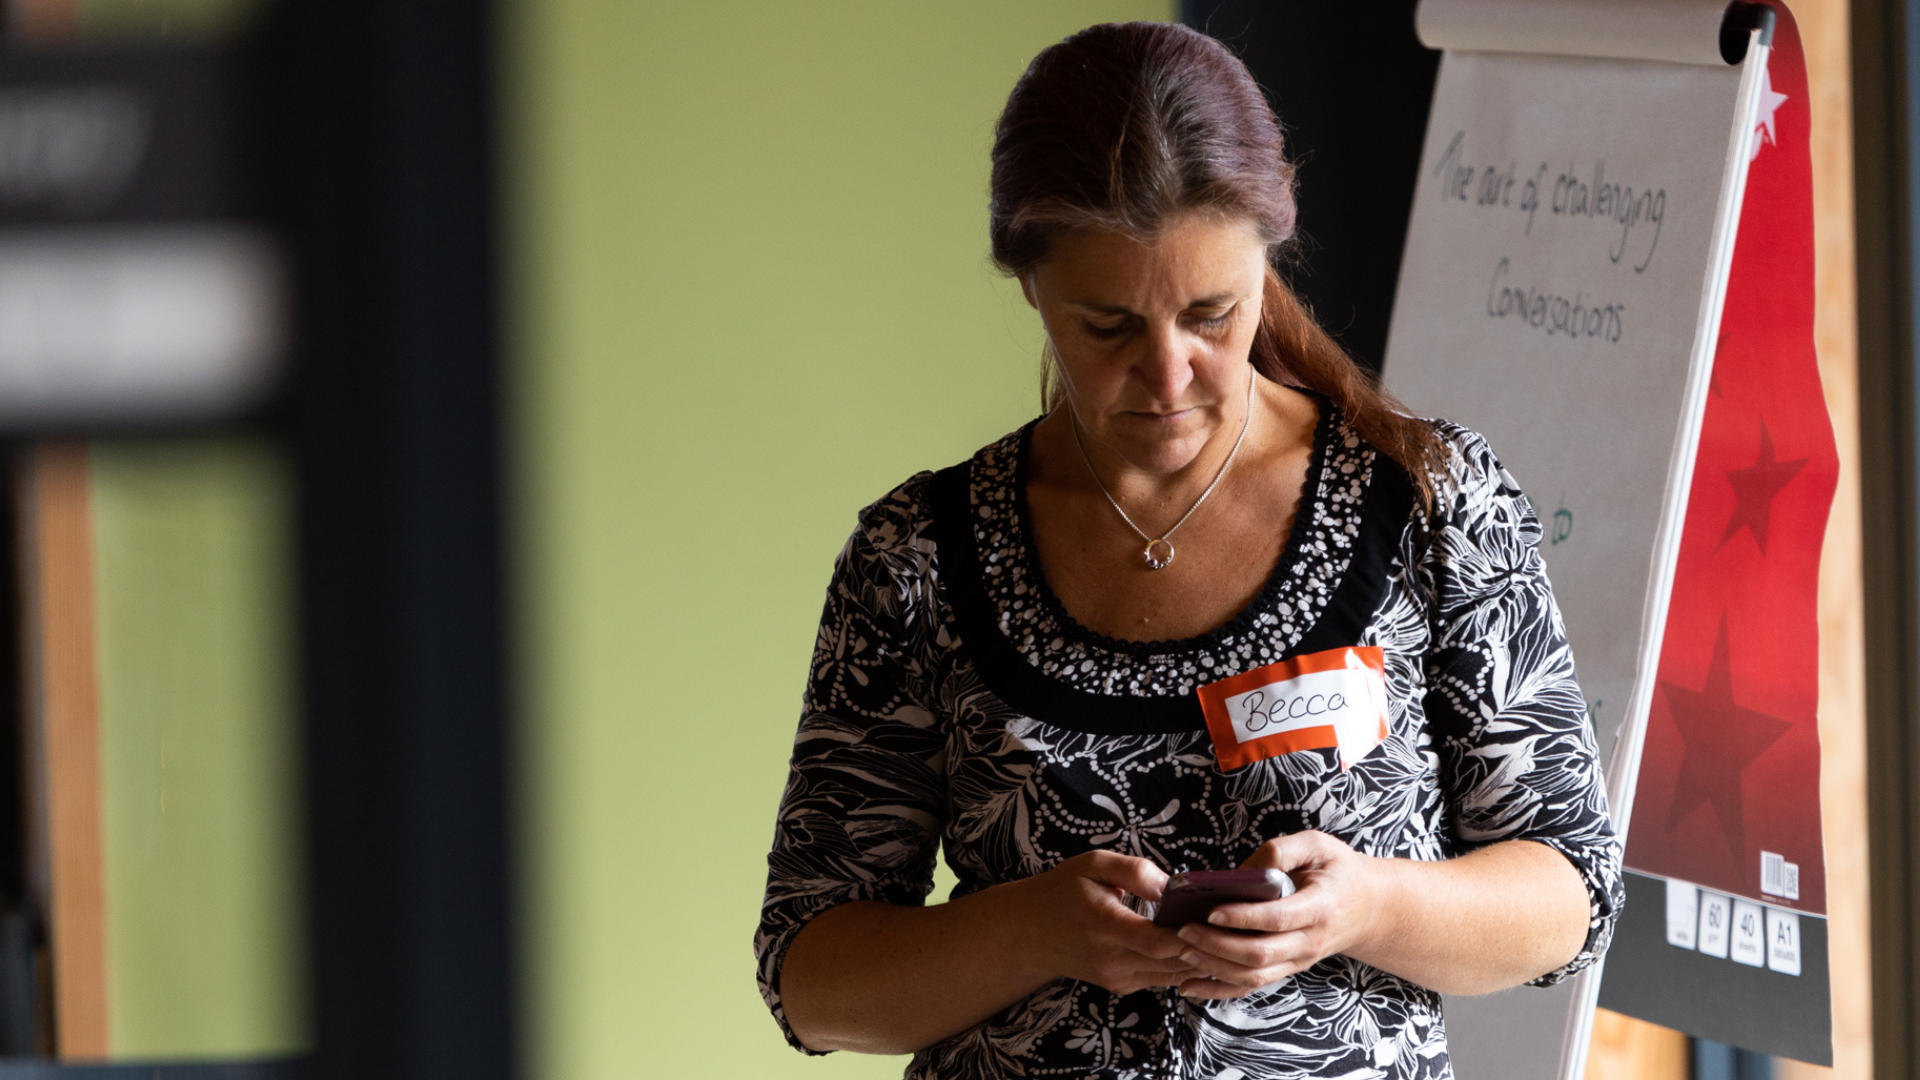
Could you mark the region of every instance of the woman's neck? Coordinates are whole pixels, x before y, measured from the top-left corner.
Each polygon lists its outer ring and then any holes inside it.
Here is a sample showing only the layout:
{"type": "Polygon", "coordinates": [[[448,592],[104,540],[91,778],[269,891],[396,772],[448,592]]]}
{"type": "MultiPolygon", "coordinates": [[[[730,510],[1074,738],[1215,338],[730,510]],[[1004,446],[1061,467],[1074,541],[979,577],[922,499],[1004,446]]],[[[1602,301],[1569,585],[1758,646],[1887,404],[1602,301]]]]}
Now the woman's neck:
{"type": "Polygon", "coordinates": [[[1231,455],[1235,459],[1230,473],[1244,468],[1256,471],[1311,439],[1318,416],[1318,404],[1306,393],[1257,377],[1249,406],[1233,410],[1216,425],[1190,460],[1172,469],[1144,467],[1077,419],[1070,403],[1062,400],[1035,428],[1030,452],[1029,481],[1033,485],[1069,490],[1103,500],[1102,486],[1143,528],[1157,535],[1149,521],[1170,510],[1177,518],[1212,484],[1231,455]],[[1245,440],[1234,455],[1244,425],[1245,440]]]}

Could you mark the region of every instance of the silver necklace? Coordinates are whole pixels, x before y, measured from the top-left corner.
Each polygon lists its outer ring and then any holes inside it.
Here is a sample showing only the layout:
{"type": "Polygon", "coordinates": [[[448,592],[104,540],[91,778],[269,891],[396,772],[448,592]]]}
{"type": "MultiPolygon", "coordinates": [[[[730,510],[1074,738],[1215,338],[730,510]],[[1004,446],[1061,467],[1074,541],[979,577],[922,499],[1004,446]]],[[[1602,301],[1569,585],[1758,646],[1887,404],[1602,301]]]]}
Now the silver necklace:
{"type": "Polygon", "coordinates": [[[1077,410],[1069,399],[1069,408],[1076,445],[1097,485],[1110,504],[1129,527],[1147,543],[1143,553],[1146,564],[1152,570],[1163,569],[1172,564],[1176,553],[1170,539],[1213,493],[1237,455],[1250,427],[1252,402],[1255,385],[1255,375],[1250,364],[1246,408],[1242,429],[1231,451],[1211,482],[1180,519],[1159,538],[1153,538],[1136,524],[1110,492],[1095,469],[1082,440],[1077,410]]]}

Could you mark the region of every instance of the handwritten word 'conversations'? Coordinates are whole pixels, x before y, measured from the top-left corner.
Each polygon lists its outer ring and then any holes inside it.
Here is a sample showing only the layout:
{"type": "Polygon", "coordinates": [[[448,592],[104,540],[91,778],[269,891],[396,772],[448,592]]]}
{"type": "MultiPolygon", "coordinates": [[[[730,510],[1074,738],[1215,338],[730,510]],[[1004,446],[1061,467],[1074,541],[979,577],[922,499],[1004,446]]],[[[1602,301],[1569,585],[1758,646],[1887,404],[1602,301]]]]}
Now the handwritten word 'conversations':
{"type": "Polygon", "coordinates": [[[1596,339],[1609,344],[1620,341],[1624,326],[1625,303],[1590,304],[1579,291],[1572,298],[1541,288],[1516,286],[1508,282],[1510,260],[1502,257],[1495,267],[1488,290],[1487,316],[1497,319],[1509,319],[1544,332],[1549,336],[1596,339]]]}
{"type": "Polygon", "coordinates": [[[1537,215],[1543,210],[1553,217],[1603,222],[1609,225],[1608,257],[1617,264],[1633,252],[1631,263],[1636,273],[1644,272],[1652,261],[1662,231],[1667,194],[1664,188],[1638,187],[1607,181],[1605,160],[1596,160],[1589,175],[1579,173],[1574,162],[1557,171],[1543,161],[1531,175],[1521,176],[1515,164],[1475,166],[1465,160],[1466,131],[1456,132],[1434,173],[1443,202],[1493,209],[1510,209],[1525,215],[1524,235],[1530,235],[1537,215]]]}

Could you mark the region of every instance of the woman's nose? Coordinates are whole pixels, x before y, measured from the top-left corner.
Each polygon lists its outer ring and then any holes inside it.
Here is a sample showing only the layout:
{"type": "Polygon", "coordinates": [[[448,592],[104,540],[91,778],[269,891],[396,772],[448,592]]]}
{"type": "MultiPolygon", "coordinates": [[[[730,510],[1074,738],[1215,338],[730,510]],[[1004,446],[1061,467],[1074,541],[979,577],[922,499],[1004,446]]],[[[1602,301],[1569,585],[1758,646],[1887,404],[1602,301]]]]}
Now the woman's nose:
{"type": "Polygon", "coordinates": [[[1144,354],[1135,365],[1136,376],[1159,403],[1170,404],[1179,401],[1192,378],[1191,356],[1181,341],[1181,335],[1172,327],[1152,327],[1143,339],[1144,354]]]}

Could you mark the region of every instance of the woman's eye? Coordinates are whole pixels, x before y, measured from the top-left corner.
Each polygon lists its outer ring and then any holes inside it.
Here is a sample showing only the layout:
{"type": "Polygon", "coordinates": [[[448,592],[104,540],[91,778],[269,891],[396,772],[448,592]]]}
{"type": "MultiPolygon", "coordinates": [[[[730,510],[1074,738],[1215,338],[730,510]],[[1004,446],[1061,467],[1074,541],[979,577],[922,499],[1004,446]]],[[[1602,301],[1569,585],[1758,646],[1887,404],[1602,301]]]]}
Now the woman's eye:
{"type": "Polygon", "coordinates": [[[1124,321],[1110,325],[1101,325],[1089,322],[1085,324],[1087,330],[1090,335],[1098,339],[1105,340],[1117,339],[1125,334],[1127,330],[1127,325],[1124,321]]]}
{"type": "Polygon", "coordinates": [[[1201,329],[1214,330],[1224,328],[1230,321],[1234,310],[1230,308],[1210,317],[1196,317],[1195,322],[1201,329]]]}

